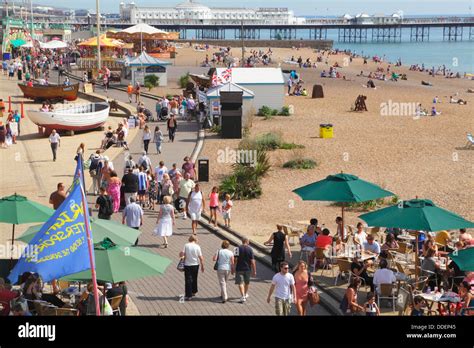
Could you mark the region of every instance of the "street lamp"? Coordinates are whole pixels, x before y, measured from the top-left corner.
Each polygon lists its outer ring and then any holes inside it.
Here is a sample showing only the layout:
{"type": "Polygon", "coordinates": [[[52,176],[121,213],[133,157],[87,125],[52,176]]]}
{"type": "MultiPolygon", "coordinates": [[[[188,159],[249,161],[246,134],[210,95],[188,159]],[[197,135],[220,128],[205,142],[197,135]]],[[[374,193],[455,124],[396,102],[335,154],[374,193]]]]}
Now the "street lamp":
{"type": "Polygon", "coordinates": [[[97,56],[98,68],[98,72],[101,68],[101,61],[100,42],[100,1],[98,0],[96,0],[96,9],[97,29],[97,56]]]}

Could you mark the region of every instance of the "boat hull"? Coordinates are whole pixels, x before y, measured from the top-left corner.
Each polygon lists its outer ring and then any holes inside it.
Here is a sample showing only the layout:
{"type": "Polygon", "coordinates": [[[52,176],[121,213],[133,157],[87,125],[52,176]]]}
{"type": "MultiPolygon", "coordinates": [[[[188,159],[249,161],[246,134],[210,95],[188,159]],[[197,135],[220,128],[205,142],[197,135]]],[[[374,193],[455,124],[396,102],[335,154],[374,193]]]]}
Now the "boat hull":
{"type": "Polygon", "coordinates": [[[70,86],[62,85],[51,85],[47,86],[36,84],[32,87],[22,84],[17,84],[23,93],[25,98],[36,100],[41,100],[58,99],[72,101],[76,100],[78,94],[79,88],[79,84],[69,85],[70,86]]]}
{"type": "Polygon", "coordinates": [[[78,131],[89,130],[97,128],[103,125],[106,121],[108,117],[110,109],[109,105],[106,103],[92,103],[94,104],[80,105],[70,105],[70,107],[52,112],[45,112],[34,110],[27,110],[27,114],[33,123],[48,130],[78,131]]]}

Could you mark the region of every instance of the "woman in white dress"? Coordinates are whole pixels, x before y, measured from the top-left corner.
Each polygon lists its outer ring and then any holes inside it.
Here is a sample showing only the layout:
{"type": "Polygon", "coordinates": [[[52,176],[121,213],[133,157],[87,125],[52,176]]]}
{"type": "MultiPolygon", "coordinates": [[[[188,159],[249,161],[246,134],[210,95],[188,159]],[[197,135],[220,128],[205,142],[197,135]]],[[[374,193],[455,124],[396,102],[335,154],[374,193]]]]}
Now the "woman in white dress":
{"type": "Polygon", "coordinates": [[[198,221],[200,220],[202,212],[205,212],[205,208],[206,204],[205,203],[204,196],[201,191],[199,183],[196,183],[193,191],[190,192],[187,201],[187,212],[190,216],[192,221],[192,228],[193,234],[196,234],[196,230],[198,225],[198,221]]]}
{"type": "Polygon", "coordinates": [[[164,241],[163,247],[167,249],[168,243],[167,237],[171,236],[173,232],[173,226],[175,226],[175,218],[174,207],[171,205],[172,199],[170,196],[165,196],[163,199],[163,203],[160,207],[159,213],[157,221],[157,225],[154,231],[154,235],[161,237],[163,237],[164,241]]]}

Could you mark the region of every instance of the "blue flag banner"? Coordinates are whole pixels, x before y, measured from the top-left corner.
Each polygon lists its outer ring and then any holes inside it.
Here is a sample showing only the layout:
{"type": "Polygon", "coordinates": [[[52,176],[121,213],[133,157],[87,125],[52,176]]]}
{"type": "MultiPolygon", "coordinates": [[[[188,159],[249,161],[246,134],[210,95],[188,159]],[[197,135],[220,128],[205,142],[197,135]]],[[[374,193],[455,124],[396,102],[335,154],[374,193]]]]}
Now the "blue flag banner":
{"type": "Polygon", "coordinates": [[[75,184],[66,199],[30,242],[23,252],[18,262],[10,274],[8,278],[12,283],[17,283],[19,277],[25,272],[30,272],[37,273],[42,277],[45,282],[60,278],[67,275],[87,270],[91,268],[88,248],[85,221],[89,219],[87,208],[82,205],[82,185],[75,184]]]}

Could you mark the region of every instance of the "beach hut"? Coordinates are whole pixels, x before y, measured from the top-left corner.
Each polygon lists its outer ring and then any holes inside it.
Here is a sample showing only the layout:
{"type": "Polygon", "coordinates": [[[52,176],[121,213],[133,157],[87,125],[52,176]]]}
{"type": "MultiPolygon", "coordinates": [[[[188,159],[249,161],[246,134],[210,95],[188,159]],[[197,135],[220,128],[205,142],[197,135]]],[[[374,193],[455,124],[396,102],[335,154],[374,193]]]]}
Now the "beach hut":
{"type": "MultiPolygon", "coordinates": [[[[263,106],[267,106],[279,110],[284,106],[284,102],[285,92],[284,87],[285,83],[281,68],[232,68],[229,81],[253,92],[254,93],[253,106],[257,110],[263,106]]],[[[224,76],[229,69],[222,68],[217,68],[215,74],[218,76],[224,76]]]]}
{"type": "Polygon", "coordinates": [[[207,104],[209,105],[209,109],[212,116],[216,116],[220,115],[220,92],[224,91],[229,92],[243,92],[242,117],[242,124],[245,125],[249,114],[255,114],[254,104],[254,100],[255,94],[250,90],[232,82],[227,82],[227,83],[214,87],[208,90],[206,94],[207,104]]]}
{"type": "Polygon", "coordinates": [[[159,86],[167,86],[167,66],[172,64],[170,62],[164,61],[153,57],[149,55],[145,52],[136,57],[129,57],[124,60],[125,69],[123,69],[123,79],[130,81],[134,84],[139,81],[143,86],[146,75],[156,75],[159,79],[159,86]]]}

